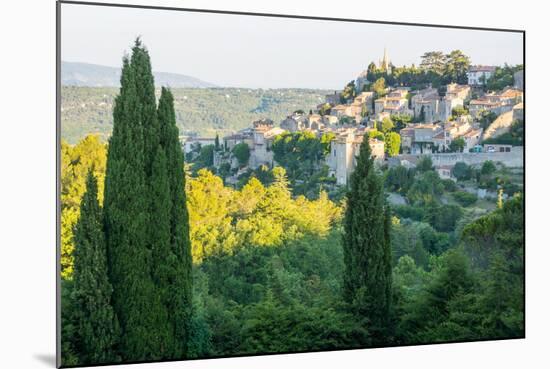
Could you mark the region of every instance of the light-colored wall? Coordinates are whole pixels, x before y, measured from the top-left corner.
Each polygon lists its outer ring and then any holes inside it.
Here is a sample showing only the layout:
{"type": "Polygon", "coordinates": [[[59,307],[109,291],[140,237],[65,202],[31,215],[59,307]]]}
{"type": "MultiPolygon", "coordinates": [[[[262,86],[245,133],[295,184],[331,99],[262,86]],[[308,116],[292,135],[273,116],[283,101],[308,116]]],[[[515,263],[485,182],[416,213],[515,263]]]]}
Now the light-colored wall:
{"type": "Polygon", "coordinates": [[[468,80],[468,84],[471,85],[481,85],[483,75],[484,77],[485,75],[485,82],[493,73],[494,72],[476,71],[474,72],[467,72],[468,80]]]}
{"type": "MultiPolygon", "coordinates": [[[[476,164],[481,164],[488,160],[495,162],[500,162],[509,167],[523,167],[523,146],[517,146],[512,148],[511,152],[479,153],[439,153],[430,155],[434,166],[453,165],[459,162],[464,162],[469,165],[476,164]]],[[[406,155],[399,155],[395,157],[399,160],[405,160],[414,161],[418,159],[420,155],[406,155]]]]}

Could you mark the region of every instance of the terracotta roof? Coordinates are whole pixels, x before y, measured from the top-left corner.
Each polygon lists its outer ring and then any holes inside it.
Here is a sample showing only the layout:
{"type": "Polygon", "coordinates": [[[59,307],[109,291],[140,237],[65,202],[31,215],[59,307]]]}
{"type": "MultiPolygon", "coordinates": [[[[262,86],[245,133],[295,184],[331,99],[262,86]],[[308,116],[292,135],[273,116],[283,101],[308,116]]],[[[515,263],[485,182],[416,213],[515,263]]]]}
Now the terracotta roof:
{"type": "Polygon", "coordinates": [[[515,97],[523,95],[523,93],[521,90],[513,89],[508,89],[504,91],[500,95],[500,96],[505,97],[515,97]]]}
{"type": "Polygon", "coordinates": [[[473,105],[495,105],[495,106],[500,104],[497,102],[492,102],[488,100],[476,99],[478,100],[474,100],[470,101],[470,106],[473,105]]]}

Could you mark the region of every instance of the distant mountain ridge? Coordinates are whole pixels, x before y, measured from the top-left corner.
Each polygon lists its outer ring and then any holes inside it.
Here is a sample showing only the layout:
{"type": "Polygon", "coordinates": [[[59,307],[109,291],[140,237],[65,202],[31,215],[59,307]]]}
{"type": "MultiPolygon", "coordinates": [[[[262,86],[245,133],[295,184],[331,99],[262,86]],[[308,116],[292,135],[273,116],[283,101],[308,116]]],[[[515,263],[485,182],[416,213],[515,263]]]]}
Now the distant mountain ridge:
{"type": "MultiPolygon", "coordinates": [[[[61,61],[61,84],[65,86],[109,87],[120,87],[120,68],[99,65],[86,63],[61,61]]],[[[161,72],[153,72],[156,86],[168,86],[174,88],[205,88],[218,87],[215,85],[201,80],[197,78],[181,74],[161,72]]]]}

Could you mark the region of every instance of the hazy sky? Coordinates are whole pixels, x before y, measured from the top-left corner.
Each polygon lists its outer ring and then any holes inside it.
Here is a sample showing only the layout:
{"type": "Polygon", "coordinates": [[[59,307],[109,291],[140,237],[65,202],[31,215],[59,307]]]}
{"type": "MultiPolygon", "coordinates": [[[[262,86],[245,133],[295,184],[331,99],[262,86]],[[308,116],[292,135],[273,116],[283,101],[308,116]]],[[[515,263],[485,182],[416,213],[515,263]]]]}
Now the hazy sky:
{"type": "Polygon", "coordinates": [[[472,63],[495,65],[523,63],[523,34],[517,33],[342,22],[183,12],[62,4],[62,60],[91,63],[119,67],[124,52],[129,50],[136,36],[140,35],[150,52],[154,71],[182,73],[221,86],[261,88],[295,87],[337,89],[355,77],[372,62],[382,58],[384,47],[387,47],[390,59],[394,65],[419,64],[421,55],[426,51],[439,50],[445,53],[458,48],[471,57],[472,63]]]}

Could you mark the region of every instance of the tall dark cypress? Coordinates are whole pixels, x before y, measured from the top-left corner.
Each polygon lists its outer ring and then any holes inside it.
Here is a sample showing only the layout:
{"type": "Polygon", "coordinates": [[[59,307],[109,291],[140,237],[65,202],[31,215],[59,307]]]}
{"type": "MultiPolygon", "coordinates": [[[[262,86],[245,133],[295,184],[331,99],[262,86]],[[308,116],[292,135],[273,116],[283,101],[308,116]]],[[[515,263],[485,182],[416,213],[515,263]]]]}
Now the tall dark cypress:
{"type": "Polygon", "coordinates": [[[163,332],[166,338],[163,357],[167,359],[176,358],[176,348],[178,344],[173,324],[174,314],[173,308],[170,304],[171,294],[170,286],[174,283],[176,277],[175,270],[176,258],[172,251],[170,230],[171,226],[171,200],[166,156],[163,148],[159,144],[152,162],[149,197],[150,201],[149,241],[152,254],[151,267],[152,276],[159,299],[167,313],[164,322],[163,332]]]}
{"type": "Polygon", "coordinates": [[[137,96],[140,103],[138,108],[141,122],[143,127],[144,161],[146,177],[150,177],[152,173],[152,166],[155,159],[160,138],[160,129],[157,114],[157,109],[155,93],[154,78],[152,72],[151,61],[148,51],[141,43],[138,37],[132,50],[131,63],[134,70],[137,96]]]}
{"type": "Polygon", "coordinates": [[[111,300],[113,289],[108,279],[107,272],[107,260],[105,239],[103,234],[102,213],[97,196],[98,192],[96,179],[90,170],[86,182],[86,191],[82,199],[80,207],[80,216],[74,231],[75,246],[74,261],[73,290],[71,297],[74,315],[75,333],[77,337],[75,344],[80,357],[80,364],[93,364],[110,363],[117,360],[115,349],[119,334],[118,322],[111,304],[111,300]]]}
{"type": "Polygon", "coordinates": [[[361,145],[356,167],[350,178],[350,188],[347,194],[347,206],[344,221],[344,233],[343,238],[344,260],[346,269],[344,275],[344,298],[365,321],[366,326],[371,334],[374,344],[381,344],[387,341],[391,296],[391,248],[389,234],[390,226],[389,211],[386,205],[381,177],[376,173],[367,135],[361,145]]]}
{"type": "Polygon", "coordinates": [[[144,149],[151,147],[150,141],[146,140],[144,132],[156,123],[156,110],[153,80],[148,55],[138,38],[132,51],[131,61],[125,56],[123,63],[120,92],[115,101],[113,113],[114,123],[112,135],[109,142],[105,183],[104,206],[104,228],[107,242],[109,275],[113,288],[113,306],[118,317],[122,332],[120,346],[121,356],[128,361],[160,359],[166,357],[167,323],[168,312],[162,304],[151,274],[152,258],[148,235],[150,201],[146,170],[151,157],[150,152],[144,149]]]}
{"type": "Polygon", "coordinates": [[[215,141],[215,149],[217,152],[220,148],[220,145],[219,136],[216,132],[215,141]]]}
{"type": "Polygon", "coordinates": [[[160,144],[164,149],[170,192],[170,241],[172,253],[166,255],[174,256],[171,273],[174,277],[171,284],[167,285],[165,289],[167,298],[166,303],[172,313],[172,325],[177,344],[174,348],[175,357],[186,356],[189,338],[189,323],[192,312],[192,265],[191,242],[189,236],[189,219],[186,201],[185,187],[184,156],[179,139],[179,133],[176,123],[173,95],[169,89],[162,87],[158,110],[158,119],[160,127],[160,144]]]}

